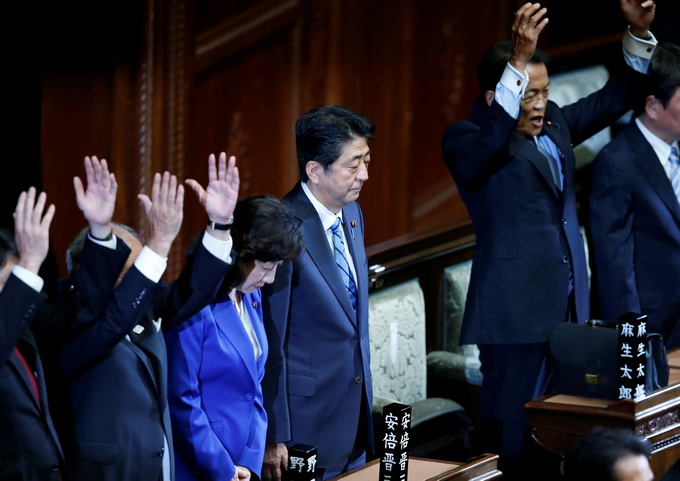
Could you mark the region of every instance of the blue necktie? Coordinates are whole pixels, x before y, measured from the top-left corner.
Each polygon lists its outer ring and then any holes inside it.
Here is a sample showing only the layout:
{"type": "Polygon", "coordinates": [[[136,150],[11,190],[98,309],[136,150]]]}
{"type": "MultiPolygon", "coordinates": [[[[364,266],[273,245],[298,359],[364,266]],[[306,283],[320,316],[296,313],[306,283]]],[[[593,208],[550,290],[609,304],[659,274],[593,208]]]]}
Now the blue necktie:
{"type": "Polygon", "coordinates": [[[357,309],[357,289],[347,260],[345,256],[345,248],[341,229],[341,223],[340,218],[336,218],[335,222],[331,228],[333,243],[335,260],[346,288],[348,292],[350,300],[356,315],[357,309]]]}
{"type": "Polygon", "coordinates": [[[547,135],[542,135],[533,137],[537,148],[547,159],[553,178],[555,184],[559,190],[563,190],[563,175],[561,162],[559,159],[559,152],[556,145],[554,143],[547,135]]]}
{"type": "Polygon", "coordinates": [[[673,146],[669,157],[669,161],[671,165],[670,175],[670,179],[675,195],[680,203],[680,158],[678,146],[673,146]]]}

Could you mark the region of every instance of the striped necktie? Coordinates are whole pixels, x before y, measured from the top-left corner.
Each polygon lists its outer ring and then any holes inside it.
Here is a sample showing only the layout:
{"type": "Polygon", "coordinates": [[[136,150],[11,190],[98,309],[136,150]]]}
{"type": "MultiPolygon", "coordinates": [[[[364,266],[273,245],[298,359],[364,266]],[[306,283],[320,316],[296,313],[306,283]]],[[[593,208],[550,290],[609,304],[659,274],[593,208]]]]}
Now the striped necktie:
{"type": "Polygon", "coordinates": [[[679,149],[677,145],[672,147],[671,152],[669,158],[670,165],[671,167],[669,176],[675,195],[680,203],[680,160],[679,149]]]}
{"type": "Polygon", "coordinates": [[[341,230],[341,222],[339,216],[331,227],[335,260],[346,288],[348,292],[350,300],[356,315],[357,311],[357,289],[347,260],[345,256],[345,247],[341,230]]]}
{"type": "Polygon", "coordinates": [[[537,148],[546,158],[552,174],[555,185],[557,186],[559,190],[563,190],[563,175],[561,162],[559,158],[559,152],[556,145],[554,143],[547,135],[541,135],[539,136],[534,136],[534,141],[537,148]]]}

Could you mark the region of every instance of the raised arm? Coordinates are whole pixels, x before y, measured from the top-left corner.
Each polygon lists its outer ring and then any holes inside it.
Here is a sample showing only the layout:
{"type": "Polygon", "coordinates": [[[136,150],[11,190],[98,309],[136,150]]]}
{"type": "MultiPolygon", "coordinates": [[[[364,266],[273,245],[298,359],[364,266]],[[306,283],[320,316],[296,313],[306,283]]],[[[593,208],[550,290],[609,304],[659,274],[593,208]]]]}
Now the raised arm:
{"type": "Polygon", "coordinates": [[[621,9],[630,27],[631,34],[637,37],[645,39],[649,34],[649,28],[655,16],[656,3],[651,0],[620,0],[621,9]]]}
{"type": "Polygon", "coordinates": [[[40,305],[47,299],[39,292],[42,287],[42,280],[36,275],[47,254],[49,245],[49,229],[56,208],[51,204],[45,212],[46,196],[43,192],[36,198],[36,189],[32,187],[27,191],[20,194],[14,214],[15,230],[15,242],[19,258],[7,258],[1,271],[0,288],[0,362],[6,362],[20,337],[33,321],[40,305]],[[30,272],[27,280],[11,274],[15,263],[30,272]]]}
{"type": "Polygon", "coordinates": [[[547,8],[541,8],[540,3],[526,3],[515,13],[514,20],[511,30],[512,47],[512,51],[509,63],[517,70],[523,74],[536,49],[539,36],[549,21],[545,16],[547,12],[547,8]]]}
{"type": "Polygon", "coordinates": [[[168,330],[197,312],[214,298],[225,274],[229,267],[232,243],[228,226],[233,220],[233,212],[238,197],[239,177],[233,155],[227,162],[226,153],[220,153],[218,161],[212,153],[208,160],[208,184],[205,189],[195,180],[189,179],[185,182],[194,190],[211,223],[222,224],[213,228],[209,225],[192,258],[188,261],[178,279],[174,281],[158,303],[157,315],[163,318],[163,329],[168,330]]]}
{"type": "Polygon", "coordinates": [[[144,206],[149,226],[149,237],[146,245],[157,254],[162,257],[167,258],[173,242],[179,232],[183,218],[184,186],[179,184],[175,176],[166,171],[165,174],[155,173],[150,199],[146,194],[139,194],[138,197],[144,206]]]}
{"type": "Polygon", "coordinates": [[[15,241],[19,254],[18,265],[36,274],[46,257],[49,249],[49,229],[55,213],[55,207],[52,203],[45,212],[46,196],[44,192],[40,193],[36,200],[36,189],[32,186],[28,191],[21,193],[14,213],[15,229],[15,241]]]}
{"type": "MultiPolygon", "coordinates": [[[[233,212],[238,198],[239,186],[239,176],[238,169],[235,165],[235,156],[230,156],[227,163],[226,153],[221,152],[217,161],[214,154],[210,154],[208,162],[208,186],[204,189],[195,179],[187,179],[186,182],[196,194],[208,217],[209,222],[224,225],[233,221],[233,212]]],[[[210,224],[206,232],[218,239],[226,241],[229,237],[229,230],[215,229],[210,224]]]]}
{"type": "Polygon", "coordinates": [[[114,173],[109,172],[107,161],[103,159],[99,160],[96,156],[88,157],[84,157],[87,187],[85,188],[81,179],[77,175],[73,180],[77,204],[88,223],[90,233],[95,239],[106,239],[112,232],[111,224],[114,211],[117,191],[117,184],[114,173]]]}

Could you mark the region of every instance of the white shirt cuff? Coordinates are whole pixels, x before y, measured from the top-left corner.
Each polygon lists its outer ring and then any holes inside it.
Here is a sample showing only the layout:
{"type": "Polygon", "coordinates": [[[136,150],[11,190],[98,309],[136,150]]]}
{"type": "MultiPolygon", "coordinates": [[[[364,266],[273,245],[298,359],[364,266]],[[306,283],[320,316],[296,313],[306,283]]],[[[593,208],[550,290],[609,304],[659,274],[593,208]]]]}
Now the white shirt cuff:
{"type": "Polygon", "coordinates": [[[152,281],[158,283],[160,280],[167,267],[167,259],[160,256],[147,246],[144,246],[134,263],[135,267],[146,277],[152,281]]]}
{"type": "Polygon", "coordinates": [[[211,235],[205,230],[202,240],[203,246],[214,256],[228,264],[232,263],[230,254],[232,249],[233,243],[231,235],[228,240],[223,241],[216,238],[211,235]]]}
{"type": "Polygon", "coordinates": [[[635,36],[631,33],[629,25],[623,39],[623,46],[624,50],[634,56],[647,60],[651,59],[654,49],[658,43],[657,40],[651,32],[649,32],[650,38],[648,41],[635,36]]]}
{"type": "Polygon", "coordinates": [[[524,94],[526,88],[529,82],[529,76],[527,71],[522,74],[508,63],[496,88],[494,96],[495,100],[499,103],[510,116],[516,119],[519,118],[520,108],[520,101],[524,94]]]}
{"type": "Polygon", "coordinates": [[[44,280],[38,275],[19,265],[14,265],[12,273],[17,277],[23,282],[36,291],[41,292],[44,285],[44,280]]]}

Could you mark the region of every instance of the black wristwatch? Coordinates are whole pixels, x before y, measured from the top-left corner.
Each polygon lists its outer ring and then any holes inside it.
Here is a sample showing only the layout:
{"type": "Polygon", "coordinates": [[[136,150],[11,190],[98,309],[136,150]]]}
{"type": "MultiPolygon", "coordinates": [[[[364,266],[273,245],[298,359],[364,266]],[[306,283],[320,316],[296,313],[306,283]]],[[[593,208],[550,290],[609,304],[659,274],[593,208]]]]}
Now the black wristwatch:
{"type": "Polygon", "coordinates": [[[230,230],[233,225],[234,221],[233,216],[229,219],[228,223],[223,224],[212,221],[209,218],[208,222],[208,226],[215,230],[221,230],[223,231],[230,230]]]}

